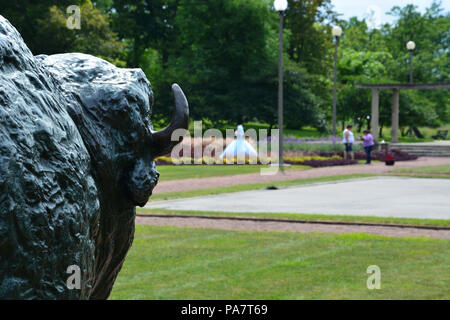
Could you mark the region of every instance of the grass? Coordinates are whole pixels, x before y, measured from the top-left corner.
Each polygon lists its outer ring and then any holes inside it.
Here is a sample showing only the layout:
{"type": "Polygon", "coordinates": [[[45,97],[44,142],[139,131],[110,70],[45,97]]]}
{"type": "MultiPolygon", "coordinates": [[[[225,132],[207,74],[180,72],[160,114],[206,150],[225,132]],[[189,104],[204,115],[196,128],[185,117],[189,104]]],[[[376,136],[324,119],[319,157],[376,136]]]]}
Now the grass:
{"type": "MultiPolygon", "coordinates": [[[[437,131],[440,130],[449,130],[450,132],[450,124],[448,124],[437,128],[423,127],[418,128],[423,135],[426,138],[420,139],[416,137],[411,138],[408,136],[402,137],[400,131],[399,134],[399,142],[407,143],[412,142],[425,142],[436,141],[431,137],[435,135],[436,135],[437,131]]],[[[390,141],[391,139],[391,128],[389,127],[384,127],[383,132],[383,138],[382,138],[378,139],[381,141],[383,139],[386,141],[390,141]]],[[[450,140],[450,134],[449,134],[446,139],[446,140],[450,140]]]]}
{"type": "MultiPolygon", "coordinates": [[[[437,131],[440,130],[448,130],[450,133],[450,124],[446,124],[448,125],[444,125],[437,128],[428,128],[430,127],[419,128],[419,129],[425,137],[431,139],[432,136],[436,135],[437,131]]],[[[450,134],[448,134],[446,140],[450,140],[450,134]]]]}
{"type": "MultiPolygon", "coordinates": [[[[268,165],[158,165],[157,169],[160,173],[160,181],[165,181],[186,179],[193,178],[201,178],[221,176],[226,176],[253,173],[260,173],[261,168],[268,168],[268,165]]],[[[287,170],[301,170],[310,169],[310,166],[294,165],[290,167],[286,167],[287,170]]]]}
{"type": "Polygon", "coordinates": [[[110,299],[450,299],[450,241],[425,238],[393,238],[362,234],[337,235],[321,233],[234,231],[170,227],[137,226],[134,242],[115,284],[110,299]],[[366,271],[369,265],[378,265],[381,270],[381,290],[367,290],[366,283],[369,276],[366,271]]]}
{"type": "Polygon", "coordinates": [[[436,166],[428,166],[412,168],[406,168],[396,169],[392,171],[394,172],[400,172],[417,173],[421,173],[442,174],[446,174],[450,175],[450,165],[440,165],[436,166]]]}
{"type": "Polygon", "coordinates": [[[417,219],[407,218],[381,217],[362,216],[342,215],[307,214],[280,213],[248,212],[222,212],[216,211],[212,212],[208,211],[180,210],[174,210],[155,208],[137,208],[137,214],[146,214],[154,216],[161,215],[179,215],[194,216],[217,217],[229,217],[271,219],[281,219],[288,220],[311,221],[344,222],[367,223],[395,224],[402,225],[427,226],[450,227],[450,220],[417,219]]]}
{"type": "Polygon", "coordinates": [[[221,187],[205,189],[201,189],[175,192],[159,193],[152,195],[149,202],[168,200],[183,198],[188,198],[200,196],[211,195],[244,191],[262,189],[273,186],[280,188],[297,185],[326,182],[331,182],[351,179],[372,177],[376,175],[372,174],[349,174],[347,175],[341,175],[312,178],[307,178],[291,180],[275,181],[273,182],[259,183],[238,185],[221,187]]]}

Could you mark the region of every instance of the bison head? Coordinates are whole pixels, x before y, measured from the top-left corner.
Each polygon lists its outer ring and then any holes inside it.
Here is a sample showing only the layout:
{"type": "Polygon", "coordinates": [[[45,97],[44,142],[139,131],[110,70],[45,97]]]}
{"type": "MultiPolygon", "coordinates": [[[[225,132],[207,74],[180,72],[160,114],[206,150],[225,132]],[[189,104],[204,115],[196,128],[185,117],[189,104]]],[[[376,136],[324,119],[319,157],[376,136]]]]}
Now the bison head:
{"type": "Polygon", "coordinates": [[[175,107],[172,122],[166,129],[155,133],[150,119],[154,99],[150,85],[141,69],[121,69],[101,59],[86,54],[60,54],[62,55],[37,56],[59,81],[69,101],[69,112],[78,127],[92,159],[96,180],[103,194],[108,195],[108,202],[114,201],[114,207],[121,210],[146,204],[159,175],[155,168],[153,159],[170,151],[174,144],[171,140],[171,133],[178,128],[188,128],[188,106],[186,98],[178,85],[174,84],[172,88],[175,98],[175,107]]]}

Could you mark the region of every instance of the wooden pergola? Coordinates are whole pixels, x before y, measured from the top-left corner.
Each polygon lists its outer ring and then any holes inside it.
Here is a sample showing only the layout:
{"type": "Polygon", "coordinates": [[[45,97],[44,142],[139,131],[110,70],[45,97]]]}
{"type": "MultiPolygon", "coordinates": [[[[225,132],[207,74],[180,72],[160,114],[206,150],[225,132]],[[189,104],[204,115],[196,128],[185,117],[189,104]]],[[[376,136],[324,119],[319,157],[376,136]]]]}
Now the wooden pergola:
{"type": "Polygon", "coordinates": [[[450,83],[434,84],[416,84],[361,84],[357,85],[357,88],[370,89],[372,90],[371,119],[372,134],[375,141],[378,141],[379,112],[379,90],[393,90],[392,111],[392,122],[391,137],[393,143],[398,142],[399,116],[399,90],[427,90],[450,89],[450,83]]]}

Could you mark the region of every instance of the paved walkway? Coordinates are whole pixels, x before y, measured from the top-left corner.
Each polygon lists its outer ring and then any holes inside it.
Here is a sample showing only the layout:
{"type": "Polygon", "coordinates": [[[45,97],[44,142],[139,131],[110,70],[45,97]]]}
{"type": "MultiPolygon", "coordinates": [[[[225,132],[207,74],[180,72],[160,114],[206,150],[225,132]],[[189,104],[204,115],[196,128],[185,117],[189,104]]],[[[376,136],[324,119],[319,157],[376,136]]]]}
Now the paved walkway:
{"type": "Polygon", "coordinates": [[[148,203],[146,208],[158,208],[174,210],[245,212],[297,213],[388,217],[407,218],[450,219],[450,179],[437,179],[394,177],[374,177],[365,179],[349,180],[292,187],[276,190],[258,190],[176,200],[148,203]]]}
{"type": "Polygon", "coordinates": [[[370,166],[358,164],[359,165],[340,166],[317,168],[305,170],[290,170],[270,176],[265,176],[258,174],[248,174],[229,176],[204,178],[200,179],[190,179],[167,181],[161,181],[155,188],[154,193],[160,193],[212,188],[237,185],[242,184],[261,183],[274,181],[289,180],[320,177],[338,175],[367,173],[376,174],[383,174],[388,173],[394,168],[407,168],[438,165],[446,164],[450,164],[450,158],[438,158],[422,157],[417,160],[411,161],[396,162],[395,167],[389,167],[380,162],[374,163],[370,166]]]}

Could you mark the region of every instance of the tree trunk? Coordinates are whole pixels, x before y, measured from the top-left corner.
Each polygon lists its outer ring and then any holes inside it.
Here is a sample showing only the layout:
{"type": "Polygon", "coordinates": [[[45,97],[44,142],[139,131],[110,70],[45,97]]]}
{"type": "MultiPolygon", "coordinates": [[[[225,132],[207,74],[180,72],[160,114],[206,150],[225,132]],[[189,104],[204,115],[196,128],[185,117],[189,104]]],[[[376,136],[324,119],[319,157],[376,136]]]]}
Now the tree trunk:
{"type": "Polygon", "coordinates": [[[361,122],[360,120],[358,123],[358,128],[357,132],[360,133],[361,133],[362,128],[363,124],[362,120],[361,122]]]}
{"type": "Polygon", "coordinates": [[[425,138],[423,134],[421,133],[417,127],[413,127],[413,130],[417,138],[418,137],[420,139],[421,139],[425,138]]]}
{"type": "Polygon", "coordinates": [[[162,67],[165,71],[167,69],[168,65],[168,60],[169,56],[167,50],[163,49],[162,52],[162,67]]]}
{"type": "Polygon", "coordinates": [[[404,127],[401,127],[401,131],[400,129],[401,135],[403,137],[405,137],[407,133],[407,130],[406,132],[404,127]]]}
{"type": "Polygon", "coordinates": [[[139,67],[140,53],[140,41],[136,38],[134,39],[133,48],[133,52],[131,64],[133,64],[129,67],[137,68],[139,67]]]}
{"type": "Polygon", "coordinates": [[[271,132],[273,127],[273,123],[270,123],[269,128],[268,137],[271,137],[271,132]]]}

